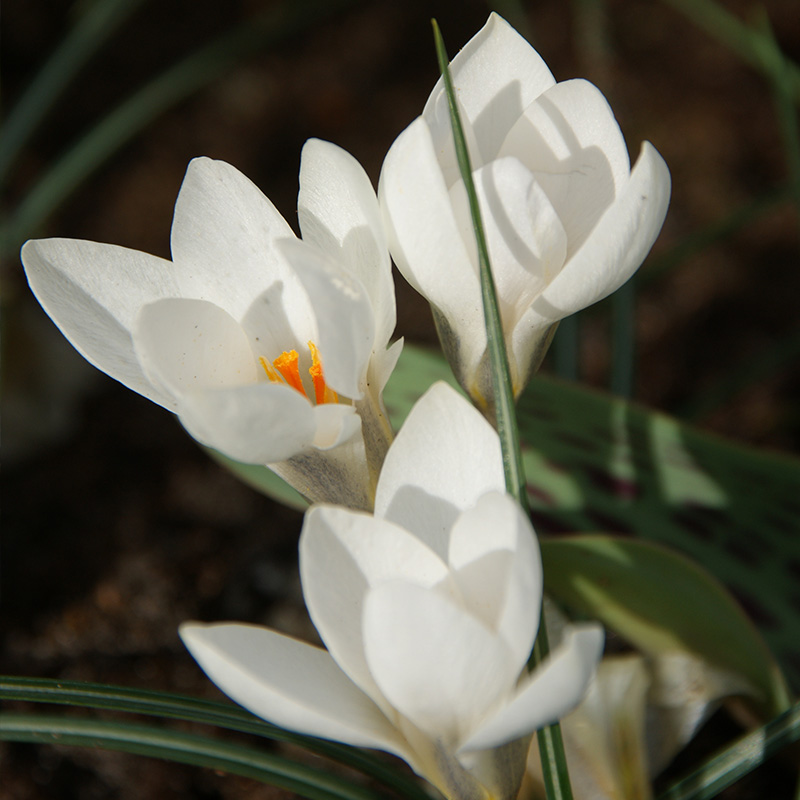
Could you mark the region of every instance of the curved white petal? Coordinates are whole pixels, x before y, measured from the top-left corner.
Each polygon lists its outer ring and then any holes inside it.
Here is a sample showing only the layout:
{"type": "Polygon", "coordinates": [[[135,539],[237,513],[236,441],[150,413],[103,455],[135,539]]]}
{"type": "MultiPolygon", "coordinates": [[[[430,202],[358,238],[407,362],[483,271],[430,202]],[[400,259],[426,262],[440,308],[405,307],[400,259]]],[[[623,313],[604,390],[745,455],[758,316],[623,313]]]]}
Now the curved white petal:
{"type": "Polygon", "coordinates": [[[390,250],[398,268],[408,282],[445,316],[458,337],[459,358],[468,374],[476,366],[486,348],[486,339],[479,280],[457,224],[446,185],[441,173],[430,132],[423,118],[418,118],[395,140],[384,161],[379,184],[379,197],[383,210],[390,250]]]}
{"type": "MultiPolygon", "coordinates": [[[[552,73],[539,55],[521,35],[496,13],[492,13],[486,24],[464,47],[453,60],[450,67],[454,85],[480,146],[482,164],[495,157],[504,138],[514,122],[534,99],[555,83],[552,73]]],[[[433,135],[437,141],[446,134],[437,132],[446,127],[449,136],[449,124],[441,77],[427,101],[423,114],[430,125],[438,131],[433,135]]]]}
{"type": "Polygon", "coordinates": [[[372,390],[380,397],[402,353],[404,343],[404,339],[400,338],[394,342],[386,349],[373,354],[371,365],[371,369],[368,375],[372,390]]]}
{"type": "Polygon", "coordinates": [[[354,157],[338,146],[318,139],[311,139],[303,147],[299,179],[298,214],[303,240],[321,249],[360,281],[369,296],[376,325],[376,346],[386,346],[396,323],[395,296],[388,249],[376,193],[365,171],[354,157]]]}
{"type": "MultiPolygon", "coordinates": [[[[567,248],[567,237],[555,210],[530,171],[515,157],[497,159],[474,172],[474,179],[504,328],[509,332],[523,312],[560,270],[564,264],[567,248]]],[[[467,195],[463,181],[458,181],[449,193],[464,242],[476,271],[478,267],[477,245],[467,195]]]]}
{"type": "Polygon", "coordinates": [[[449,562],[467,609],[503,638],[508,646],[517,675],[528,660],[538,628],[543,590],[542,567],[537,537],[529,520],[517,503],[509,495],[491,492],[479,498],[474,508],[465,510],[456,521],[450,535],[449,562]]]}
{"type": "Polygon", "coordinates": [[[598,624],[573,625],[567,632],[562,643],[535,672],[522,682],[514,698],[501,709],[489,717],[467,739],[458,750],[465,752],[484,750],[500,746],[556,721],[580,703],[602,655],[604,632],[598,624]]]}
{"type": "Polygon", "coordinates": [[[518,335],[524,338],[526,330],[549,324],[586,307],[604,298],[628,280],[644,260],[660,230],[666,215],[671,185],[669,171],[663,159],[649,142],[643,142],[641,153],[622,192],[600,220],[588,238],[520,321],[518,335]]]}
{"type": "Polygon", "coordinates": [[[384,749],[406,758],[406,749],[397,732],[373,702],[349,680],[326,651],[262,627],[242,624],[215,624],[183,623],[179,631],[184,644],[213,682],[232,699],[253,713],[274,724],[305,734],[339,741],[352,745],[384,749]]]}
{"type": "Polygon", "coordinates": [[[176,295],[177,290],[171,262],[135,250],[88,241],[64,239],[47,239],[27,241],[20,252],[30,286],[38,301],[73,346],[92,364],[128,387],[170,410],[176,408],[171,394],[153,385],[144,374],[134,350],[132,334],[137,314],[143,305],[159,299],[176,295]]]}
{"type": "Polygon", "coordinates": [[[448,597],[417,585],[397,581],[380,585],[367,593],[364,604],[364,638],[366,659],[376,683],[390,702],[400,713],[432,738],[452,747],[497,703],[511,691],[518,673],[512,669],[506,645],[474,617],[448,597]]]}
{"type": "Polygon", "coordinates": [[[445,564],[413,535],[389,522],[373,516],[333,506],[315,506],[306,514],[300,539],[300,568],[304,597],[311,619],[332,656],[353,681],[383,707],[387,704],[370,673],[365,659],[362,626],[364,596],[369,587],[391,580],[402,579],[426,586],[430,586],[447,579],[448,571],[445,564]]]}
{"type": "Polygon", "coordinates": [[[375,334],[375,323],[372,306],[368,294],[358,279],[342,270],[338,264],[317,248],[297,240],[287,239],[279,243],[279,248],[291,264],[304,287],[315,312],[318,334],[316,344],[320,351],[326,382],[339,393],[354,399],[361,399],[375,334]]]}
{"type": "Polygon", "coordinates": [[[190,392],[180,397],[179,417],[189,433],[200,442],[219,450],[230,457],[242,462],[264,464],[283,461],[311,448],[316,431],[314,409],[307,398],[288,386],[272,383],[259,383],[240,387],[190,392]]]}
{"type": "Polygon", "coordinates": [[[324,451],[337,447],[353,438],[361,429],[361,419],[352,405],[333,403],[325,403],[314,407],[313,413],[316,429],[312,443],[315,448],[324,451]]]}
{"type": "Polygon", "coordinates": [[[267,197],[244,175],[227,163],[207,158],[196,158],[190,162],[176,203],[171,235],[171,246],[176,275],[183,295],[211,301],[220,306],[238,320],[242,320],[254,299],[276,282],[283,283],[283,301],[292,317],[303,318],[311,312],[302,292],[298,292],[291,271],[274,245],[277,239],[294,236],[292,230],[267,197]]]}
{"type": "Polygon", "coordinates": [[[387,454],[378,482],[375,503],[375,515],[387,518],[414,533],[443,558],[447,558],[449,532],[460,511],[473,505],[481,495],[493,490],[503,492],[505,486],[499,438],[493,428],[465,398],[447,384],[438,381],[415,404],[387,454]]]}
{"type": "Polygon", "coordinates": [[[630,171],[628,152],[620,128],[606,99],[594,85],[585,80],[577,79],[558,83],[545,92],[528,107],[509,133],[500,150],[500,156],[516,156],[531,170],[555,209],[566,232],[568,243],[567,259],[575,253],[626,184],[630,171]]]}
{"type": "Polygon", "coordinates": [[[181,298],[168,298],[145,305],[139,313],[134,334],[136,352],[144,370],[154,384],[163,386],[176,397],[191,390],[245,385],[255,383],[258,377],[257,363],[245,334],[238,322],[220,307],[206,301],[181,298]]]}

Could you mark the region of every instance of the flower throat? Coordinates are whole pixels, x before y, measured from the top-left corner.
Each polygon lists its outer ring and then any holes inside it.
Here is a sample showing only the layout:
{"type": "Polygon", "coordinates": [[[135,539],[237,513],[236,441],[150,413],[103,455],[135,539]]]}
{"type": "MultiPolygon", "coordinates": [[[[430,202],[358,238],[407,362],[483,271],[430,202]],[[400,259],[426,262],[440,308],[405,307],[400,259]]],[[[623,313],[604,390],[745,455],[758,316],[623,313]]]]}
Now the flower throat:
{"type": "MultiPolygon", "coordinates": [[[[285,351],[271,363],[264,357],[259,357],[259,361],[271,382],[286,384],[299,392],[304,396],[308,397],[299,370],[299,356],[296,350],[285,351]]],[[[312,357],[312,364],[309,370],[315,395],[314,399],[317,404],[338,402],[338,394],[326,384],[318,349],[313,342],[309,340],[308,347],[312,357]]]]}

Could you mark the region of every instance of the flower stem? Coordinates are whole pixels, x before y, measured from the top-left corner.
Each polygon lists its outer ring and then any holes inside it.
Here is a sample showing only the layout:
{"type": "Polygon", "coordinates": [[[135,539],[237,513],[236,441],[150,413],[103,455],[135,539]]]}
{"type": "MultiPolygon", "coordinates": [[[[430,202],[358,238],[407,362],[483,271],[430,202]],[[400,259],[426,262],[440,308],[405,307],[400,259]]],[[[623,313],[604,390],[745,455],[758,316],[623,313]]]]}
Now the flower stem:
{"type": "MultiPolygon", "coordinates": [[[[468,197],[477,244],[484,315],[487,332],[488,350],[492,368],[493,408],[502,449],[507,492],[514,497],[526,513],[530,514],[513,393],[504,335],[481,215],[473,180],[470,160],[449,68],[449,59],[436,19],[432,21],[438,61],[447,95],[456,153],[460,172],[468,197]]],[[[536,732],[541,755],[543,776],[548,800],[573,800],[560,726],[556,723],[536,732]]],[[[543,615],[529,663],[532,669],[548,655],[549,647],[543,615]]]]}

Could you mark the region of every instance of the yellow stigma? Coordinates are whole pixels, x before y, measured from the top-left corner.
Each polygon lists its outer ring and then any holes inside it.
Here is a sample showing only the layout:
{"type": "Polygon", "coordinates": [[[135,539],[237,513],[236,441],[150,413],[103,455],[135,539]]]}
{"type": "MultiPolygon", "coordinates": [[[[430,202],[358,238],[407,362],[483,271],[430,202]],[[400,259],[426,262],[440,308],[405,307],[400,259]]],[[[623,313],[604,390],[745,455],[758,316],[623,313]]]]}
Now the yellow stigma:
{"type": "MultiPolygon", "coordinates": [[[[276,383],[283,383],[293,388],[307,398],[308,396],[299,373],[299,357],[296,350],[285,351],[271,363],[265,358],[259,356],[259,360],[269,380],[276,383]]],[[[326,385],[323,369],[318,349],[313,342],[309,340],[308,345],[312,358],[312,364],[309,371],[314,389],[314,399],[317,404],[338,402],[338,396],[336,392],[326,385]]]]}

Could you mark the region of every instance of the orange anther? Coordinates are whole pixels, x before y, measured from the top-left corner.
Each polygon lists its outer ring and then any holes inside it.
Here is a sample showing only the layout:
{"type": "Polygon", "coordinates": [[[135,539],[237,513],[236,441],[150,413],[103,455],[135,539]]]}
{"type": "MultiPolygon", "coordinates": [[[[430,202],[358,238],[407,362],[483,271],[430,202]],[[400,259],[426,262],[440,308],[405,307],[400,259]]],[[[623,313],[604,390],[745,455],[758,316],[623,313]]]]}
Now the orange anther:
{"type": "Polygon", "coordinates": [[[277,358],[273,362],[275,368],[283,378],[287,384],[305,396],[307,396],[300,377],[298,363],[298,353],[294,350],[284,352],[277,358]]]}
{"type": "Polygon", "coordinates": [[[315,392],[315,400],[317,404],[338,402],[338,396],[336,392],[326,385],[324,377],[323,369],[318,349],[312,341],[308,341],[308,346],[312,356],[312,365],[309,370],[312,380],[315,392]]]}

